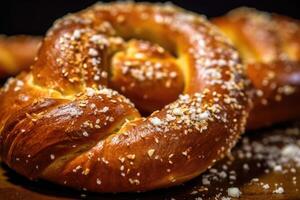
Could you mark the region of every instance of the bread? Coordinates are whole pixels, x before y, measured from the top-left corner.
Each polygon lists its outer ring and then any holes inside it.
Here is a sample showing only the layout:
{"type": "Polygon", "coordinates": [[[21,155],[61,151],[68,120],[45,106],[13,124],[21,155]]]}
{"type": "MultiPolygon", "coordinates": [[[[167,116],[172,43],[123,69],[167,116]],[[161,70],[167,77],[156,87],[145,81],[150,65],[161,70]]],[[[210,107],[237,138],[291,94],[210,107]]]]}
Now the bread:
{"type": "Polygon", "coordinates": [[[1,91],[0,102],[1,157],[10,168],[31,179],[43,179],[74,188],[98,192],[117,192],[144,191],[176,185],[191,179],[204,171],[225,155],[235,144],[244,129],[250,106],[248,81],[246,77],[237,52],[218,31],[215,27],[202,17],[167,4],[127,3],[97,4],[81,12],[69,15],[57,21],[47,34],[43,42],[31,71],[9,80],[1,91]],[[160,106],[154,102],[145,101],[144,94],[155,97],[163,102],[169,102],[171,90],[182,91],[178,99],[148,116],[141,117],[141,114],[126,97],[108,87],[119,89],[124,94],[132,87],[130,99],[134,99],[136,104],[148,111],[160,106]],[[128,80],[135,84],[126,85],[128,80]]]}
{"type": "Polygon", "coordinates": [[[217,25],[226,36],[230,39],[241,55],[246,67],[247,74],[255,88],[254,105],[253,109],[250,114],[247,124],[247,129],[255,129],[271,125],[276,123],[294,119],[300,117],[300,36],[300,24],[298,20],[283,16],[268,13],[249,8],[238,8],[228,13],[227,15],[213,19],[212,22],[217,25]]]}
{"type": "Polygon", "coordinates": [[[15,36],[0,36],[0,78],[4,78],[11,75],[15,75],[21,71],[28,69],[33,62],[38,50],[41,39],[40,37],[32,36],[19,35],[15,36]]]}

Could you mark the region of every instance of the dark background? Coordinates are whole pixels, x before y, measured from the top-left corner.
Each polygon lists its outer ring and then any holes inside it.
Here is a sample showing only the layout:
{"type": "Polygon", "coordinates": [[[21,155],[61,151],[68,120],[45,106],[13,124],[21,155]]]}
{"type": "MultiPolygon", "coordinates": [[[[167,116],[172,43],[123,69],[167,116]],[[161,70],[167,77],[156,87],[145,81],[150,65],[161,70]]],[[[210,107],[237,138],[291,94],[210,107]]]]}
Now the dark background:
{"type": "MultiPolygon", "coordinates": [[[[44,34],[49,27],[50,27],[54,20],[70,12],[74,12],[82,9],[98,1],[95,0],[7,0],[0,0],[0,34],[5,34],[9,35],[18,34],[27,34],[40,35],[44,34]]],[[[173,3],[180,6],[193,11],[204,14],[210,17],[218,16],[223,14],[234,8],[241,6],[248,6],[258,8],[258,9],[282,14],[300,19],[300,14],[299,7],[297,1],[285,0],[261,0],[257,1],[243,0],[235,0],[237,1],[226,0],[174,0],[173,3]]]]}

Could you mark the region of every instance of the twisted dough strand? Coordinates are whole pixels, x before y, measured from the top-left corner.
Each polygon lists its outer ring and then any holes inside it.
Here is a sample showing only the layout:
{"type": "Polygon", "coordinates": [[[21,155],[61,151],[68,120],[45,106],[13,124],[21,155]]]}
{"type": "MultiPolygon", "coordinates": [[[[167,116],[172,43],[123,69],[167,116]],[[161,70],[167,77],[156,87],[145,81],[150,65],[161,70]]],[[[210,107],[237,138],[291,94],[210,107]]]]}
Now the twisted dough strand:
{"type": "MultiPolygon", "coordinates": [[[[300,97],[299,87],[300,83],[299,52],[299,21],[286,17],[267,13],[248,8],[240,8],[230,12],[226,15],[212,20],[232,41],[242,55],[243,60],[247,67],[247,73],[256,89],[255,94],[254,107],[250,115],[247,125],[247,129],[253,129],[292,119],[298,117],[300,112],[298,104],[300,97]]],[[[139,110],[144,113],[150,113],[177,99],[178,94],[182,93],[184,86],[183,77],[180,70],[172,60],[170,53],[157,45],[153,45],[147,41],[139,40],[132,40],[126,44],[121,38],[116,39],[124,50],[116,53],[111,60],[113,68],[110,68],[111,74],[115,75],[109,80],[109,87],[119,91],[123,94],[131,99],[139,110]],[[166,76],[170,79],[158,79],[166,76]],[[157,73],[153,73],[156,69],[157,73]],[[152,77],[156,77],[155,81],[152,77]],[[157,68],[161,69],[159,72],[157,68]]],[[[0,47],[3,43],[6,50],[8,45],[11,52],[13,47],[23,51],[24,47],[16,47],[16,45],[37,45],[36,39],[19,37],[15,38],[0,38],[0,47]]],[[[22,57],[16,56],[13,57],[9,56],[10,60],[15,60],[15,63],[22,63],[22,57]]],[[[7,61],[7,50],[0,52],[0,57],[7,61]]],[[[34,51],[28,50],[24,52],[32,52],[31,57],[33,61],[34,51]]],[[[95,75],[94,79],[99,80],[101,75],[95,75]]],[[[93,59],[93,62],[99,62],[93,59]]]]}
{"type": "Polygon", "coordinates": [[[218,26],[233,43],[239,51],[246,67],[246,72],[255,87],[256,91],[254,98],[254,106],[251,112],[247,125],[247,129],[253,129],[296,118],[300,116],[300,105],[299,107],[300,94],[300,24],[298,20],[283,16],[263,12],[248,8],[240,8],[232,11],[226,15],[212,20],[212,22],[218,26]]]}
{"type": "MultiPolygon", "coordinates": [[[[249,107],[249,99],[247,95],[247,82],[237,53],[206,20],[192,13],[188,13],[170,5],[159,5],[131,3],[112,3],[110,4],[99,4],[78,13],[70,15],[56,22],[45,38],[31,72],[22,74],[15,79],[9,80],[1,92],[0,103],[1,156],[4,162],[19,173],[31,179],[41,178],[60,184],[80,189],[101,192],[142,191],[175,185],[191,179],[207,169],[233,147],[244,128],[249,107]],[[185,93],[172,103],[144,118],[127,98],[107,87],[121,88],[128,79],[137,84],[125,86],[124,91],[139,87],[141,93],[149,92],[154,96],[158,93],[163,102],[169,101],[169,90],[175,89],[185,93]],[[129,71],[122,71],[125,65],[129,71]],[[182,81],[185,88],[180,87],[182,81]]],[[[147,105],[145,110],[154,109],[156,103],[147,105]]],[[[131,99],[139,94],[131,93],[131,99]]]]}

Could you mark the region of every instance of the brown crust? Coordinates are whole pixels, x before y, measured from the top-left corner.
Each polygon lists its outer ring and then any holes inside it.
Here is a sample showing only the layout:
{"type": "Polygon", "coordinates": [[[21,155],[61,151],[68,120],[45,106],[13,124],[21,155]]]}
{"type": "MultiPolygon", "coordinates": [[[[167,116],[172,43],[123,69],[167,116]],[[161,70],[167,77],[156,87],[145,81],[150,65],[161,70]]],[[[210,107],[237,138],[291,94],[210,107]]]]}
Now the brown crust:
{"type": "Polygon", "coordinates": [[[10,75],[14,75],[20,72],[21,70],[28,69],[31,64],[33,64],[34,58],[36,55],[42,38],[31,36],[20,35],[14,36],[6,36],[0,35],[0,78],[6,77],[10,75]]]}
{"type": "MultiPolygon", "coordinates": [[[[284,16],[274,15],[248,8],[239,8],[222,17],[211,20],[229,37],[240,52],[245,63],[248,64],[247,73],[257,90],[255,93],[255,103],[247,125],[248,129],[255,129],[296,118],[299,117],[300,110],[298,102],[300,98],[299,86],[300,66],[299,62],[300,58],[299,31],[299,21],[284,16]]],[[[130,98],[135,104],[140,111],[148,113],[161,108],[166,104],[175,100],[182,91],[184,83],[181,72],[171,59],[165,59],[169,56],[167,52],[157,54],[157,49],[152,50],[148,47],[145,52],[138,46],[145,45],[150,45],[146,41],[136,40],[132,40],[124,50],[116,54],[112,60],[111,77],[109,86],[130,98]],[[156,64],[162,64],[163,73],[157,75],[164,75],[167,73],[173,73],[174,77],[169,79],[155,80],[150,79],[146,75],[150,73],[154,74],[149,69],[151,64],[155,67],[156,64]],[[148,68],[148,71],[138,70],[142,65],[148,68]],[[130,71],[131,66],[135,69],[130,71]],[[161,62],[160,57],[165,61],[161,62]],[[137,58],[138,53],[141,57],[137,58]],[[145,58],[142,54],[146,54],[145,58]]],[[[0,38],[0,49],[2,40],[7,44],[24,43],[24,39],[19,39],[19,35],[16,40],[14,37],[8,38],[0,38]]],[[[27,44],[34,45],[33,41],[38,39],[26,37],[27,44]]],[[[32,50],[31,61],[34,55],[32,50]]],[[[28,56],[28,63],[30,59],[28,56]]]]}
{"type": "MultiPolygon", "coordinates": [[[[200,174],[225,155],[234,145],[244,129],[250,102],[247,92],[247,81],[237,53],[215,29],[203,18],[170,5],[159,5],[121,2],[108,4],[99,4],[78,13],[67,16],[56,22],[45,38],[31,72],[22,74],[16,78],[8,81],[0,95],[0,103],[1,157],[6,164],[19,173],[31,179],[44,179],[78,189],[101,192],[142,191],[177,185],[200,174]],[[142,118],[129,100],[115,91],[106,88],[111,79],[109,61],[121,51],[131,38],[137,38],[159,44],[160,48],[170,52],[158,58],[156,53],[147,54],[149,60],[156,58],[155,62],[168,63],[171,71],[180,69],[184,79],[183,94],[177,100],[146,118],[142,118]]],[[[161,99],[168,98],[167,94],[161,94],[161,99]]],[[[167,75],[158,77],[169,79],[169,70],[167,75]]]]}
{"type": "Polygon", "coordinates": [[[226,15],[212,20],[213,23],[216,24],[233,43],[239,51],[243,60],[247,66],[247,74],[254,85],[256,90],[255,92],[254,107],[250,114],[247,124],[247,129],[253,129],[296,118],[300,116],[300,105],[299,107],[300,96],[300,21],[283,16],[267,13],[248,8],[239,8],[232,11],[226,15]]]}

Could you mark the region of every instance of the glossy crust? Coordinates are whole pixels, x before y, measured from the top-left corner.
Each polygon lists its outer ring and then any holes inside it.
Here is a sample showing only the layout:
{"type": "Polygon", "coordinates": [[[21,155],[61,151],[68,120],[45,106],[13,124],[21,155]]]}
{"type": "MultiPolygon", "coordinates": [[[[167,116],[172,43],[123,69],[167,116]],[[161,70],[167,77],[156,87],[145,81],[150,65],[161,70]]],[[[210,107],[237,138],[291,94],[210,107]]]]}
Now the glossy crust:
{"type": "Polygon", "coordinates": [[[239,51],[243,60],[247,67],[247,73],[256,88],[256,93],[254,101],[254,107],[249,117],[247,124],[247,129],[254,129],[280,122],[289,120],[300,117],[300,25],[300,21],[282,16],[267,13],[248,8],[240,8],[230,12],[226,15],[212,20],[213,23],[216,24],[233,43],[239,51]]]}
{"type": "MultiPolygon", "coordinates": [[[[255,103],[247,124],[247,129],[255,129],[296,118],[300,117],[300,92],[299,88],[300,82],[300,43],[299,38],[300,32],[299,25],[299,21],[286,17],[267,13],[248,8],[240,8],[230,12],[226,15],[212,20],[232,41],[240,52],[244,61],[247,66],[247,74],[257,89],[254,93],[255,99],[255,103]]],[[[148,76],[142,76],[139,70],[132,71],[128,70],[129,67],[125,65],[126,61],[134,61],[136,66],[143,64],[144,67],[149,68],[149,53],[153,59],[150,59],[154,65],[161,62],[157,62],[157,58],[162,57],[164,59],[169,56],[168,52],[159,53],[148,42],[142,41],[131,41],[128,45],[127,51],[119,53],[112,62],[114,63],[114,74],[116,74],[110,83],[110,86],[124,94],[132,100],[138,109],[144,113],[149,113],[161,108],[166,104],[175,100],[182,91],[184,86],[182,74],[175,66],[171,72],[169,65],[172,65],[172,61],[163,62],[163,73],[157,74],[163,76],[167,73],[172,74],[178,79],[165,80],[156,82],[150,82],[144,81],[148,76]],[[122,76],[124,71],[131,74],[135,77],[122,76]],[[136,59],[135,54],[139,54],[140,59],[136,59]],[[147,46],[145,51],[141,46],[147,46]],[[160,85],[165,88],[156,87],[160,85]],[[164,98],[160,98],[163,94],[164,98]]],[[[30,39],[27,37],[26,41],[32,41],[28,44],[34,45],[38,39],[30,39]]],[[[16,40],[10,39],[7,41],[21,42],[21,46],[24,40],[16,40]]],[[[148,74],[153,74],[151,70],[148,70],[148,74]]],[[[33,50],[32,55],[31,60],[33,60],[33,50]]],[[[0,39],[0,48],[1,46],[1,37],[0,39]]],[[[1,56],[1,47],[0,49],[0,58],[1,56]]]]}
{"type": "Polygon", "coordinates": [[[21,35],[15,36],[6,36],[0,35],[0,78],[2,78],[19,73],[21,70],[28,69],[33,62],[36,55],[41,42],[41,38],[37,37],[21,35]]]}
{"type": "MultiPolygon", "coordinates": [[[[176,185],[191,179],[204,171],[221,158],[232,148],[244,129],[250,102],[247,92],[248,86],[237,52],[204,18],[167,4],[125,3],[98,4],[78,13],[66,16],[55,23],[45,38],[31,72],[22,74],[14,79],[10,79],[2,90],[0,96],[1,157],[10,168],[31,179],[44,179],[74,188],[99,192],[114,192],[143,191],[176,185]],[[157,95],[163,101],[169,98],[170,90],[182,90],[184,94],[172,103],[146,117],[140,117],[140,113],[128,99],[107,86],[120,89],[125,95],[127,90],[130,99],[139,99],[134,102],[141,105],[141,95],[129,89],[134,88],[144,94],[157,95]],[[127,86],[127,79],[136,83],[127,86]],[[178,87],[182,81],[185,88],[178,87]]],[[[150,103],[144,107],[153,109],[154,104],[150,103]]]]}

